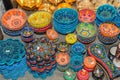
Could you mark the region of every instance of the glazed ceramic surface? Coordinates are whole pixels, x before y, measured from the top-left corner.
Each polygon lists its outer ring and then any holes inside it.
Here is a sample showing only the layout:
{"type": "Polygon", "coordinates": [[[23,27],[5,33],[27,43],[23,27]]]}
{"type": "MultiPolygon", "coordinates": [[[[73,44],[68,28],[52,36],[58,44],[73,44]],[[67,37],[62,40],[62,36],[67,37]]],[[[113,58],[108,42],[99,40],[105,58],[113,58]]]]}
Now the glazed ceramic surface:
{"type": "Polygon", "coordinates": [[[19,30],[23,28],[26,22],[27,18],[27,17],[26,13],[19,9],[12,9],[10,10],[9,10],[3,14],[1,22],[4,27],[9,30],[19,30]]]}

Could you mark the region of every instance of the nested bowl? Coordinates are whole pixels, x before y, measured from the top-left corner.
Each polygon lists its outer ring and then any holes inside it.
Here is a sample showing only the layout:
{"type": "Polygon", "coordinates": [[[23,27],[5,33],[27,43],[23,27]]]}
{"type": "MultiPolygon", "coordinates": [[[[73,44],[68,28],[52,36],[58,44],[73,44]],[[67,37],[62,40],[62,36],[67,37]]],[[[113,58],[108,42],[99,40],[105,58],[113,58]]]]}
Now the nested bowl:
{"type": "Polygon", "coordinates": [[[116,8],[115,10],[114,6],[108,4],[104,4],[104,5],[99,6],[96,13],[96,17],[102,21],[111,21],[116,15],[116,8]]]}

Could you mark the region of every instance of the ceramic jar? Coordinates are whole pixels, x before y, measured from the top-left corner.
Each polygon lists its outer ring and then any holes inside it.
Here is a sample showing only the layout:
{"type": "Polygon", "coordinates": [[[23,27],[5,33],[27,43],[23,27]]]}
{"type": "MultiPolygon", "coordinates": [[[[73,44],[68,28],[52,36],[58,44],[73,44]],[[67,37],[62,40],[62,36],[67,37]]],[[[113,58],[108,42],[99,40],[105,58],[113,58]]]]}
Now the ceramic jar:
{"type": "Polygon", "coordinates": [[[102,23],[99,28],[99,31],[98,38],[102,43],[107,44],[112,44],[114,43],[119,39],[117,38],[119,33],[120,32],[118,27],[113,23],[102,23]]]}
{"type": "Polygon", "coordinates": [[[91,0],[87,0],[79,1],[80,0],[76,1],[76,5],[78,10],[85,9],[89,9],[94,10],[94,6],[92,2],[89,1],[91,0]]]}
{"type": "Polygon", "coordinates": [[[88,44],[92,42],[96,39],[96,32],[97,34],[96,28],[92,25],[94,24],[86,23],[79,23],[76,29],[77,37],[79,41],[85,44],[88,44]]]}
{"type": "Polygon", "coordinates": [[[29,27],[25,27],[22,32],[21,35],[21,39],[25,42],[30,42],[34,40],[34,33],[33,29],[29,27]]]}
{"type": "Polygon", "coordinates": [[[11,36],[16,36],[20,35],[22,30],[24,27],[27,20],[27,16],[25,12],[19,9],[11,9],[9,10],[3,14],[1,21],[3,30],[3,32],[11,36]]]}
{"type": "Polygon", "coordinates": [[[90,56],[88,56],[84,58],[84,69],[90,72],[93,71],[97,63],[96,62],[95,58],[90,56]]]}
{"type": "Polygon", "coordinates": [[[34,32],[38,33],[42,33],[46,32],[46,30],[50,29],[52,26],[51,22],[52,18],[52,14],[48,12],[44,11],[39,11],[32,13],[28,18],[28,22],[30,25],[34,30],[34,32]],[[39,16],[39,17],[38,18],[38,16],[39,16]]]}
{"type": "Polygon", "coordinates": [[[68,53],[63,53],[61,52],[56,55],[57,68],[58,70],[63,72],[64,71],[68,69],[69,67],[70,58],[68,53]]]}
{"type": "Polygon", "coordinates": [[[16,0],[19,5],[24,9],[29,10],[33,10],[37,8],[42,4],[42,0],[16,0]]]}
{"type": "Polygon", "coordinates": [[[76,74],[73,70],[69,69],[65,71],[63,76],[65,79],[66,80],[75,80],[76,76],[76,74]]]}
{"type": "Polygon", "coordinates": [[[58,32],[62,34],[66,34],[70,33],[74,31],[78,23],[78,14],[76,10],[69,8],[62,8],[57,10],[54,12],[53,19],[54,17],[53,21],[54,29],[58,32]]]}
{"type": "Polygon", "coordinates": [[[89,76],[90,78],[88,71],[87,71],[83,69],[77,72],[77,76],[78,80],[89,80],[89,76]]]}

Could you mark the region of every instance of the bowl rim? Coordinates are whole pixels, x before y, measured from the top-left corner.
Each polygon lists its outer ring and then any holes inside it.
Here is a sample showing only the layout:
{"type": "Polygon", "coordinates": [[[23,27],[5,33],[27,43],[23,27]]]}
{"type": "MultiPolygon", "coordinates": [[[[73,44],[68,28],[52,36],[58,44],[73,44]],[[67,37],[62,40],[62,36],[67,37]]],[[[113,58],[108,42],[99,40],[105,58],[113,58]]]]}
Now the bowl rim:
{"type": "Polygon", "coordinates": [[[77,10],[76,10],[72,8],[63,8],[56,10],[53,14],[53,19],[59,23],[64,24],[68,24],[72,23],[78,19],[78,14],[77,10]],[[71,21],[67,22],[63,22],[59,21],[55,16],[57,12],[58,13],[60,11],[64,11],[67,10],[74,12],[75,15],[76,13],[76,18],[71,21]]]}

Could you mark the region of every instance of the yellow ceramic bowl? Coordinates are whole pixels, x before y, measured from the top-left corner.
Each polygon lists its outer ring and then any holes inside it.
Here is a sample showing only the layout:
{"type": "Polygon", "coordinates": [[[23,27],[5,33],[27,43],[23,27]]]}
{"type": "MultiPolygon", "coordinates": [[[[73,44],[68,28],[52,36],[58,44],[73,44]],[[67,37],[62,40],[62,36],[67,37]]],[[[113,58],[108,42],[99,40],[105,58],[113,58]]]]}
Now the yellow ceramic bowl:
{"type": "Polygon", "coordinates": [[[77,38],[75,34],[73,33],[69,33],[71,34],[67,34],[65,39],[67,43],[72,44],[74,44],[77,40],[77,38]]]}
{"type": "Polygon", "coordinates": [[[40,11],[36,12],[32,14],[28,17],[28,23],[34,28],[41,28],[45,27],[51,23],[52,16],[49,12],[43,11],[40,11]]]}
{"type": "Polygon", "coordinates": [[[61,3],[58,5],[58,9],[63,8],[72,8],[72,6],[70,4],[66,3],[61,3]]]}

